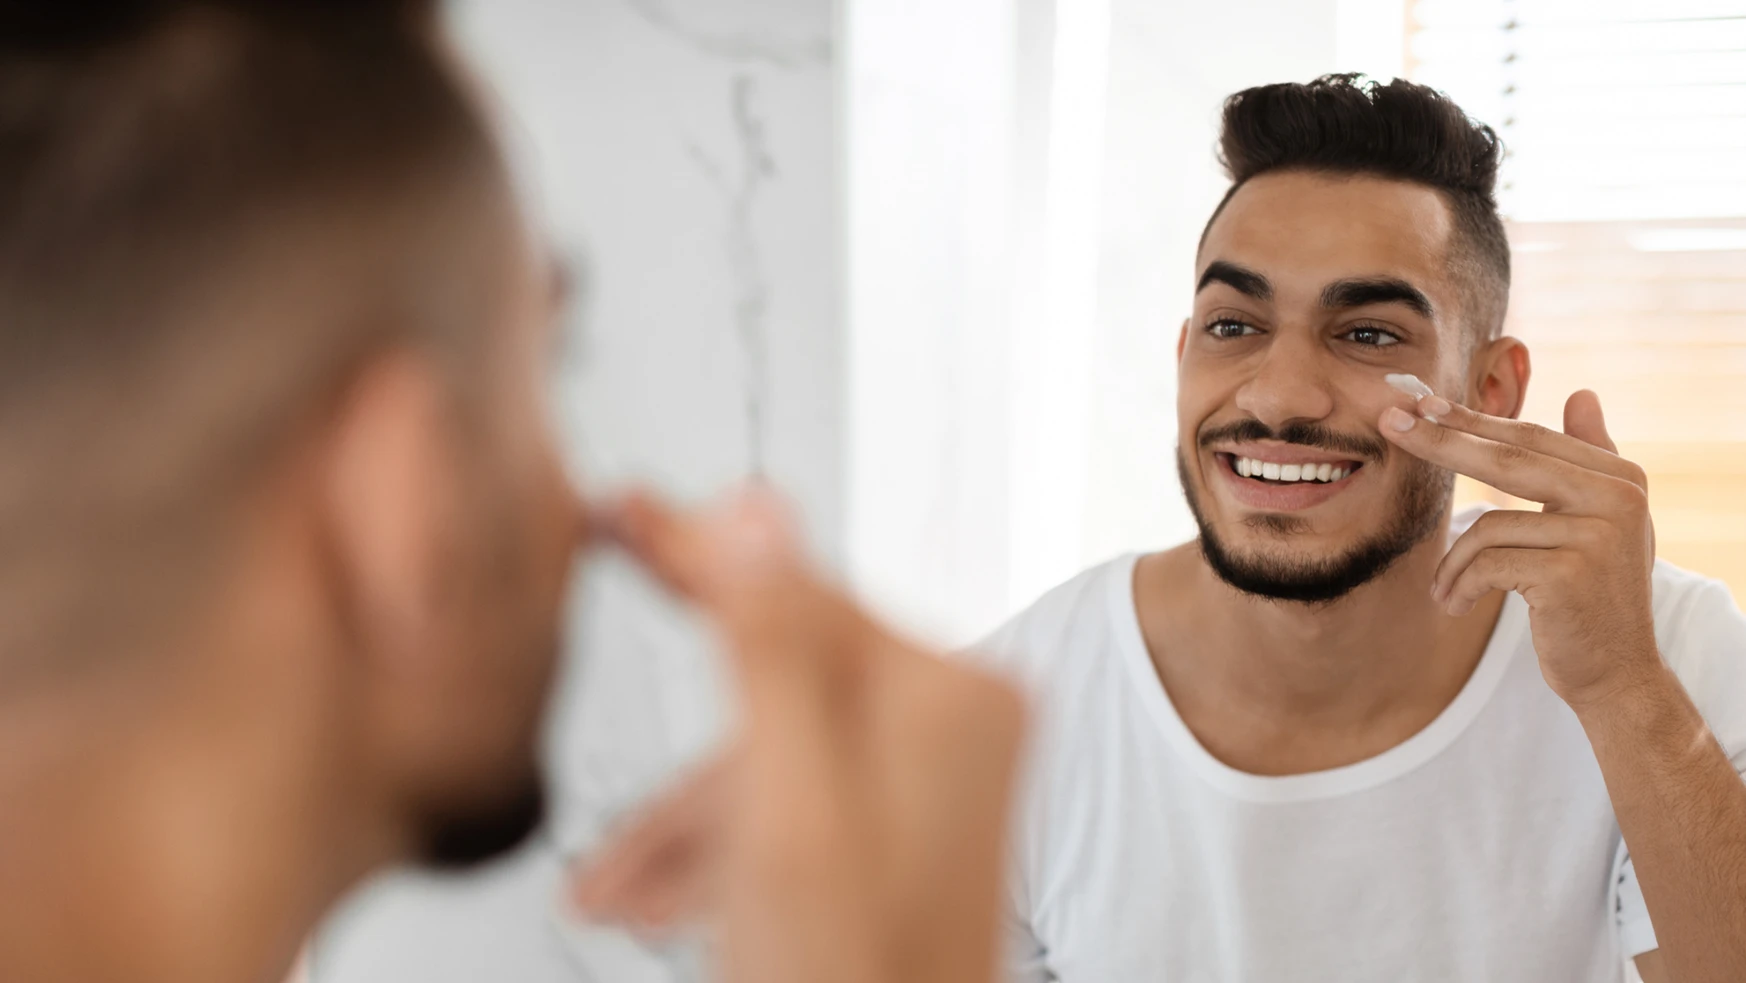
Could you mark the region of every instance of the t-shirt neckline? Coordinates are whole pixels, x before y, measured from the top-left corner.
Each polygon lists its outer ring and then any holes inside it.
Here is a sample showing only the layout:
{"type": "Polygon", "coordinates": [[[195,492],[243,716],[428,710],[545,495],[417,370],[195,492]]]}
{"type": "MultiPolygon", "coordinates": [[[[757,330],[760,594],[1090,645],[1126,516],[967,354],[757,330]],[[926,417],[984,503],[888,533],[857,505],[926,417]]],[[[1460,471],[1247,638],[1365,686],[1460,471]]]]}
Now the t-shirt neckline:
{"type": "Polygon", "coordinates": [[[1481,659],[1456,697],[1425,727],[1401,743],[1365,760],[1327,770],[1283,776],[1260,776],[1230,767],[1207,751],[1179,716],[1153,666],[1141,631],[1133,586],[1134,572],[1140,553],[1118,560],[1107,588],[1111,619],[1121,659],[1128,665],[1140,700],[1174,750],[1211,786],[1235,798],[1258,803],[1290,803],[1337,797],[1376,787],[1417,769],[1454,743],[1485,707],[1509,665],[1526,618],[1525,604],[1518,595],[1508,593],[1481,659]]]}

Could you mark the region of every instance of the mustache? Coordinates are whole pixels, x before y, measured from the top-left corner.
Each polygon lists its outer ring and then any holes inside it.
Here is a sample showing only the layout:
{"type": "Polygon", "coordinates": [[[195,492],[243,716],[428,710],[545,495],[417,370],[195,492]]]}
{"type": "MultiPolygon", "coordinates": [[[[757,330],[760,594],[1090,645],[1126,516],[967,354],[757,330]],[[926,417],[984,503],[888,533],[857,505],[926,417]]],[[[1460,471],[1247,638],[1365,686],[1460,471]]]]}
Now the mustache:
{"type": "Polygon", "coordinates": [[[1288,423],[1276,430],[1254,419],[1243,419],[1202,431],[1198,438],[1199,445],[1205,449],[1222,442],[1248,442],[1270,440],[1354,456],[1361,459],[1380,460],[1387,452],[1387,443],[1379,437],[1342,433],[1317,423],[1306,421],[1288,423]]]}

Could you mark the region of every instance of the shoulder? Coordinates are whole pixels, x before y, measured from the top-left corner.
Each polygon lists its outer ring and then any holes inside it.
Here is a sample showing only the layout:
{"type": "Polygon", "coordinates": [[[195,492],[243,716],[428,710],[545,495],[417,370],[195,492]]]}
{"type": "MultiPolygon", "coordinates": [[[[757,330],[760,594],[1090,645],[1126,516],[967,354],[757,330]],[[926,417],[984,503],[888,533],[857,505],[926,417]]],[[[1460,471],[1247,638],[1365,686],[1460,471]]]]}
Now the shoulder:
{"type": "Polygon", "coordinates": [[[1052,589],[971,649],[969,657],[1007,672],[1032,679],[1047,676],[1062,662],[1064,653],[1098,643],[1112,632],[1112,607],[1129,588],[1137,555],[1127,555],[1096,565],[1052,589]]]}

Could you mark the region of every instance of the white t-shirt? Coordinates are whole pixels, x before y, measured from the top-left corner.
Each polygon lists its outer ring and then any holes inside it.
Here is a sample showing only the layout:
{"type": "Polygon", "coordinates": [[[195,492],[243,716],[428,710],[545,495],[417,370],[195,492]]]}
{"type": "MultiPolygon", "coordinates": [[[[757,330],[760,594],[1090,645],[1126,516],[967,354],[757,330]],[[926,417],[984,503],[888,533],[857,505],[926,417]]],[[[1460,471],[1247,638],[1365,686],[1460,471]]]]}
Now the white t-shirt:
{"type": "MultiPolygon", "coordinates": [[[[1010,668],[1034,690],[1039,720],[1014,840],[1015,868],[1011,884],[1015,980],[1090,983],[1218,981],[1489,981],[1618,981],[1628,958],[1655,948],[1654,934],[1592,750],[1572,711],[1545,685],[1538,667],[1524,601],[1510,594],[1482,660],[1456,699],[1420,733],[1374,758],[1333,770],[1283,777],[1254,776],[1223,765],[1199,744],[1174,710],[1150,662],[1134,610],[1131,555],[1090,570],[1047,595],[986,642],[982,654],[1010,668]]],[[[1658,562],[1653,578],[1658,645],[1739,769],[1746,770],[1746,622],[1721,584],[1658,562]]]]}

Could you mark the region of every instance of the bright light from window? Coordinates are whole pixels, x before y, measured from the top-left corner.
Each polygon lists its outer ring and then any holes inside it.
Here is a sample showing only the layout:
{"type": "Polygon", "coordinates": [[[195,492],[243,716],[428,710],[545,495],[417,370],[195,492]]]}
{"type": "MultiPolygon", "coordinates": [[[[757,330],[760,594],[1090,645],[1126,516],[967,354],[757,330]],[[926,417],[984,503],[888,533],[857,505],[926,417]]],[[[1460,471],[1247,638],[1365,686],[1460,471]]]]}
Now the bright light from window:
{"type": "Polygon", "coordinates": [[[1672,228],[1668,229],[1649,229],[1631,235],[1629,239],[1632,248],[1645,252],[1679,252],[1746,251],[1746,228],[1672,228]]]}
{"type": "MultiPolygon", "coordinates": [[[[1450,93],[1468,112],[1498,129],[1508,151],[1498,197],[1508,219],[1516,260],[1509,329],[1534,349],[1536,369],[1524,416],[1558,426],[1565,397],[1579,387],[1599,391],[1620,450],[1647,470],[1662,557],[1726,581],[1746,598],[1746,502],[1737,491],[1746,474],[1746,180],[1746,0],[1422,0],[1411,4],[1411,76],[1450,93]]],[[[1467,485],[1466,495],[1508,501],[1492,491],[1467,485]]]]}
{"type": "Polygon", "coordinates": [[[1030,599],[1081,568],[1090,407],[1091,350],[1085,339],[1096,323],[1105,121],[1108,96],[1109,0],[1058,0],[1056,6],[1046,185],[1043,319],[1031,322],[1017,354],[1012,462],[1012,536],[1011,597],[1030,599]]]}

